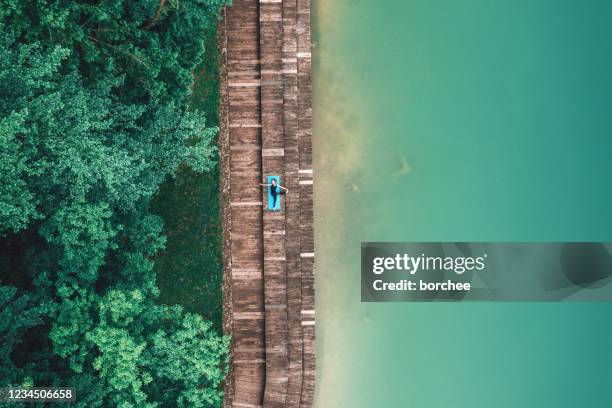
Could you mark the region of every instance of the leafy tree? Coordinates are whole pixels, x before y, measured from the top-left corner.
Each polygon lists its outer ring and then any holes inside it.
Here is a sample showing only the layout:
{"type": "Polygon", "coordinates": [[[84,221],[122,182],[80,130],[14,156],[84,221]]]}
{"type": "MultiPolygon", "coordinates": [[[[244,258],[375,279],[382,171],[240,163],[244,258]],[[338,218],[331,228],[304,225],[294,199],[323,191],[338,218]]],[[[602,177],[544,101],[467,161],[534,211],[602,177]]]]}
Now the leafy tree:
{"type": "Polygon", "coordinates": [[[0,10],[0,250],[5,258],[0,264],[0,380],[3,384],[63,385],[77,388],[80,406],[152,407],[157,406],[220,406],[220,385],[226,368],[227,340],[212,330],[210,323],[177,307],[160,306],[153,264],[156,255],[164,246],[161,219],[148,211],[151,198],[165,179],[174,175],[181,164],[201,172],[212,168],[216,128],[206,127],[203,113],[188,106],[195,66],[204,59],[204,40],[217,20],[222,0],[163,1],[141,0],[64,1],[6,0],[0,10]]]}
{"type": "Polygon", "coordinates": [[[24,378],[27,370],[23,370],[16,366],[11,358],[15,350],[20,344],[26,331],[41,325],[44,323],[44,318],[50,311],[51,305],[47,303],[35,304],[32,294],[17,295],[17,288],[9,286],[0,286],[0,337],[3,341],[0,344],[0,376],[5,382],[13,384],[18,384],[20,380],[24,378]]]}

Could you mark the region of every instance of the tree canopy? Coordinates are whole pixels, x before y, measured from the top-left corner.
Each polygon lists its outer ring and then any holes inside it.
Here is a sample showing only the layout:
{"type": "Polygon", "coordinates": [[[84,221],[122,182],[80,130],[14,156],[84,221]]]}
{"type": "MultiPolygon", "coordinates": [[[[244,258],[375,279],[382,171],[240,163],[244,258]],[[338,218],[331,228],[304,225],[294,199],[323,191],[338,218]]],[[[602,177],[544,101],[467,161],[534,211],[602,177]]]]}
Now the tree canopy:
{"type": "Polygon", "coordinates": [[[164,247],[161,219],[149,211],[149,204],[159,185],[182,165],[206,172],[213,164],[215,128],[207,127],[203,113],[189,107],[194,68],[206,58],[204,43],[218,19],[223,0],[131,0],[73,1],[7,0],[0,9],[0,215],[0,379],[5,385],[70,386],[77,388],[79,406],[153,407],[158,406],[220,406],[220,385],[226,369],[228,340],[214,331],[210,323],[177,307],[160,305],[153,264],[157,252],[164,247]]]}

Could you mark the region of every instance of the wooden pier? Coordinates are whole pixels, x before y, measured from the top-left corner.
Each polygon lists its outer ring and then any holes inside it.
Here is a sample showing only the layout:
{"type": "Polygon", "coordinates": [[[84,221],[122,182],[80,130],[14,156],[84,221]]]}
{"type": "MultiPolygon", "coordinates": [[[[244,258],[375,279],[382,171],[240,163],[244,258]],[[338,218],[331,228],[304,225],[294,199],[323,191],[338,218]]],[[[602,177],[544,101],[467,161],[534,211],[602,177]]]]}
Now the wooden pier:
{"type": "Polygon", "coordinates": [[[220,139],[225,232],[224,330],[232,336],[231,368],[226,383],[225,408],[292,407],[312,407],[314,393],[315,355],[313,200],[311,79],[310,0],[234,0],[232,5],[225,8],[220,31],[220,46],[223,54],[221,124],[220,139]],[[289,191],[281,200],[282,211],[267,212],[267,192],[259,183],[267,183],[267,175],[278,175],[289,191]]]}

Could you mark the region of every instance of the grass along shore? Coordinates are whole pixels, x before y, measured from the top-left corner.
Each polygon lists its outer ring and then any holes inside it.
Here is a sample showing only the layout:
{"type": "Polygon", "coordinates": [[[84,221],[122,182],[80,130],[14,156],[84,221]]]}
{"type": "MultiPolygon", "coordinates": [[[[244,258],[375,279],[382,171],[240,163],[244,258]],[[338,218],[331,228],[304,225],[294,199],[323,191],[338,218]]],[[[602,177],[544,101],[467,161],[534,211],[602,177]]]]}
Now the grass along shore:
{"type": "MultiPolygon", "coordinates": [[[[179,304],[188,311],[201,314],[205,318],[211,320],[217,329],[221,332],[222,306],[222,276],[223,272],[222,249],[222,230],[220,206],[219,173],[218,156],[216,165],[207,173],[198,173],[186,168],[180,168],[175,178],[168,179],[161,187],[152,204],[152,210],[164,219],[164,233],[167,238],[166,248],[157,258],[155,264],[161,296],[160,301],[166,304],[179,304]]],[[[190,103],[193,110],[199,110],[205,114],[208,127],[219,125],[219,54],[216,42],[216,33],[212,32],[207,37],[205,61],[194,72],[195,81],[193,93],[190,103]]]]}

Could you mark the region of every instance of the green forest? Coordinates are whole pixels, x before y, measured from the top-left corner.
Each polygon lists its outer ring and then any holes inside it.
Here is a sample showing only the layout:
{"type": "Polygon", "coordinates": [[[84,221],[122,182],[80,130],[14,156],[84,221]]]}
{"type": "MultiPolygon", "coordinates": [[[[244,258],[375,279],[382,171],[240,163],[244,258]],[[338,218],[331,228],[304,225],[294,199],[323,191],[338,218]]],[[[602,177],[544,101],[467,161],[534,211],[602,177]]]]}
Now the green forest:
{"type": "Polygon", "coordinates": [[[74,387],[79,407],[220,407],[223,381],[227,369],[229,339],[221,334],[221,267],[217,155],[218,57],[216,47],[216,27],[224,0],[2,0],[0,16],[0,387],[74,387]]]}

